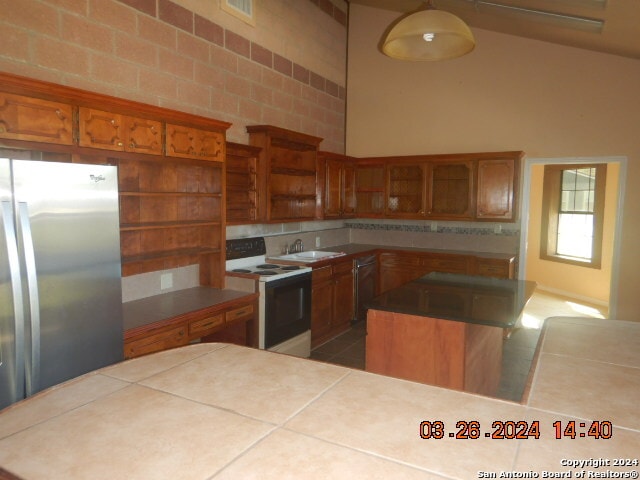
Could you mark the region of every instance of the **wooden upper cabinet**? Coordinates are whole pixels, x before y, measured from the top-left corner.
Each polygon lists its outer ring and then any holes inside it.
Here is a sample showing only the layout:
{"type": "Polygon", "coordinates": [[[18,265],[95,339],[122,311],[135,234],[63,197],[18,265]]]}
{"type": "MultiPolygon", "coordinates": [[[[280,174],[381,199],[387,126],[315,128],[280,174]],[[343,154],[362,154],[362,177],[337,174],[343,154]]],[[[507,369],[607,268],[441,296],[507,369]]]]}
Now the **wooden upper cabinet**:
{"type": "Polygon", "coordinates": [[[226,142],[226,218],[228,224],[243,224],[256,222],[260,217],[258,197],[258,160],[261,148],[248,145],[226,142]]]}
{"type": "Polygon", "coordinates": [[[371,157],[357,160],[356,176],[357,215],[367,217],[408,218],[457,221],[515,221],[520,162],[525,153],[518,151],[459,154],[399,156],[395,157],[371,157]],[[381,165],[384,169],[386,181],[384,190],[374,179],[381,165]],[[380,196],[385,200],[383,214],[377,210],[380,196]]]}
{"type": "Polygon", "coordinates": [[[473,194],[474,172],[474,164],[472,160],[467,161],[429,162],[429,180],[427,190],[428,199],[426,216],[430,218],[439,219],[473,219],[474,211],[473,194]]]}
{"type": "Polygon", "coordinates": [[[73,145],[73,107],[68,104],[8,93],[0,92],[0,138],[67,145],[73,145]]]}
{"type": "MultiPolygon", "coordinates": [[[[345,218],[354,217],[356,209],[355,188],[355,165],[353,159],[347,156],[325,152],[319,152],[320,164],[324,164],[324,182],[318,182],[324,184],[323,201],[324,206],[323,213],[324,218],[345,218]]],[[[318,169],[321,170],[322,166],[318,169]]]]}
{"type": "Polygon", "coordinates": [[[158,154],[162,154],[162,122],[125,116],[123,118],[125,129],[125,134],[126,138],[125,145],[125,151],[139,153],[158,154]]]}
{"type": "Polygon", "coordinates": [[[354,163],[350,163],[343,165],[342,181],[343,179],[342,188],[342,214],[343,218],[351,217],[355,217],[356,211],[356,195],[355,184],[356,172],[354,163]]]}
{"type": "Polygon", "coordinates": [[[79,107],[79,146],[112,150],[161,155],[162,151],[162,125],[160,121],[143,119],[85,107],[79,107]]]}
{"type": "Polygon", "coordinates": [[[426,196],[426,165],[422,163],[389,163],[386,168],[387,180],[387,197],[385,213],[394,217],[405,217],[409,218],[422,217],[425,215],[426,196]]]}
{"type": "Polygon", "coordinates": [[[516,205],[519,165],[519,157],[515,158],[493,159],[482,159],[478,160],[477,212],[476,216],[478,220],[499,221],[514,221],[516,217],[516,205]]]}
{"type": "Polygon", "coordinates": [[[286,222],[290,221],[311,220],[318,217],[318,207],[320,200],[317,189],[317,178],[318,146],[322,139],[308,135],[268,125],[247,126],[251,145],[261,148],[259,160],[259,209],[263,213],[263,220],[286,222]]]}
{"type": "Polygon", "coordinates": [[[225,158],[225,136],[221,132],[204,130],[196,128],[167,123],[166,140],[166,155],[176,157],[218,161],[223,162],[225,158]]]}
{"type": "Polygon", "coordinates": [[[384,190],[385,188],[385,168],[383,163],[367,164],[357,161],[355,169],[355,190],[356,216],[369,217],[380,217],[384,214],[385,198],[384,190]]]}

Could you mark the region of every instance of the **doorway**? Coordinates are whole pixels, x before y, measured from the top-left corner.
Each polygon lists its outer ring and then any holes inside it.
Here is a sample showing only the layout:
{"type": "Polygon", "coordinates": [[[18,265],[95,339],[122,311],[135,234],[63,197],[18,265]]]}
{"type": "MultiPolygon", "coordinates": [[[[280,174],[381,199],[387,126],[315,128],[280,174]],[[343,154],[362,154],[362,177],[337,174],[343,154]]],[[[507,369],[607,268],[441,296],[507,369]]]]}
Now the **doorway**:
{"type": "Polygon", "coordinates": [[[609,318],[616,318],[616,297],[620,247],[621,223],[624,191],[624,182],[619,181],[626,176],[627,157],[573,157],[571,158],[538,158],[524,159],[523,176],[521,230],[518,278],[538,282],[538,290],[559,296],[571,298],[600,306],[608,306],[609,318]],[[606,162],[608,170],[605,206],[605,220],[602,257],[603,261],[600,269],[569,265],[540,259],[540,228],[542,212],[542,180],[545,165],[556,164],[597,164],[606,162]]]}

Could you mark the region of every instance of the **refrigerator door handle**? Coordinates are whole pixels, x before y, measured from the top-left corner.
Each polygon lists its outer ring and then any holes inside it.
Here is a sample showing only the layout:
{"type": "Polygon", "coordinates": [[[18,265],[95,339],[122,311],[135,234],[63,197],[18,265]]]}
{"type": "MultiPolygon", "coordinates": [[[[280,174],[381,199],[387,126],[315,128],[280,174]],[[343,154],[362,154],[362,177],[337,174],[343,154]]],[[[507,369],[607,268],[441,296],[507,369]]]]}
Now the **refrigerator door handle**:
{"type": "Polygon", "coordinates": [[[26,268],[27,282],[29,296],[30,318],[30,347],[29,364],[26,365],[27,374],[26,379],[26,392],[27,396],[31,395],[39,391],[40,377],[40,312],[38,288],[34,248],[27,202],[18,202],[18,212],[24,252],[24,259],[26,268]]]}
{"type": "Polygon", "coordinates": [[[24,397],[24,386],[25,382],[24,363],[25,355],[24,348],[24,310],[22,290],[16,232],[13,217],[12,203],[8,201],[2,201],[0,212],[4,229],[6,240],[8,261],[11,281],[14,311],[15,329],[15,354],[14,365],[17,367],[14,373],[16,380],[16,401],[24,397]]]}

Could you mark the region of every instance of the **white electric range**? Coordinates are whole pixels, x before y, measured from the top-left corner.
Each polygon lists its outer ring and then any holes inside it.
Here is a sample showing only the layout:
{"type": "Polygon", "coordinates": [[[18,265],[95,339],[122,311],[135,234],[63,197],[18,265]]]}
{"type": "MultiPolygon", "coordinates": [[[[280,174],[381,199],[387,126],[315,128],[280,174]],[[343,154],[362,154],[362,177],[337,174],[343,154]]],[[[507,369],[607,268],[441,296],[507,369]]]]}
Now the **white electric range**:
{"type": "Polygon", "coordinates": [[[309,358],[311,345],[311,268],[307,266],[277,264],[266,261],[266,245],[263,237],[226,240],[226,268],[227,274],[257,279],[259,294],[259,326],[258,330],[259,348],[309,358]]]}

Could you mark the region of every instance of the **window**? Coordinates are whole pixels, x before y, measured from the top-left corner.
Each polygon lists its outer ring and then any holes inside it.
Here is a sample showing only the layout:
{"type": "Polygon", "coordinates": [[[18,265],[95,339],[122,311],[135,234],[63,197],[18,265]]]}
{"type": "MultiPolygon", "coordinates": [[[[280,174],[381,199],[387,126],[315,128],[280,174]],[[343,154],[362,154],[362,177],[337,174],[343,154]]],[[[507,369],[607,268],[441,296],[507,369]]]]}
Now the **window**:
{"type": "Polygon", "coordinates": [[[221,9],[247,23],[255,27],[255,20],[253,6],[253,0],[221,0],[220,5],[221,9]]]}
{"type": "Polygon", "coordinates": [[[590,164],[586,165],[546,165],[544,172],[543,197],[543,213],[541,233],[541,258],[549,260],[596,268],[600,268],[601,262],[602,229],[604,205],[604,193],[606,178],[606,164],[590,164]]]}

